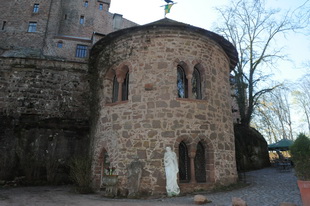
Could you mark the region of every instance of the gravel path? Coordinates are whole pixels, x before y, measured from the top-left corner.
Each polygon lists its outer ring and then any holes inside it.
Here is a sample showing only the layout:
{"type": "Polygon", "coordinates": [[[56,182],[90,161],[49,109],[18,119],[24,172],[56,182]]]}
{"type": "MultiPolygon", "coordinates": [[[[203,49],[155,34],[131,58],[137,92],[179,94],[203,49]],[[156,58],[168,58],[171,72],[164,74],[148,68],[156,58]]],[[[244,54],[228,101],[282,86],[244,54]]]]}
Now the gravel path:
{"type": "MultiPolygon", "coordinates": [[[[99,194],[85,195],[76,194],[72,192],[71,187],[67,186],[63,186],[61,187],[23,187],[4,189],[0,189],[0,206],[146,206],[165,205],[169,206],[190,205],[194,205],[193,200],[194,195],[190,195],[182,197],[172,198],[166,198],[147,200],[110,199],[101,197],[99,194]]],[[[302,205],[299,191],[297,185],[297,181],[293,171],[287,172],[280,172],[273,168],[268,168],[246,173],[246,181],[250,183],[250,186],[228,192],[208,193],[203,194],[212,202],[205,205],[210,206],[231,206],[232,197],[239,197],[246,201],[249,206],[279,206],[280,203],[285,202],[290,202],[300,206],[302,205]]]]}

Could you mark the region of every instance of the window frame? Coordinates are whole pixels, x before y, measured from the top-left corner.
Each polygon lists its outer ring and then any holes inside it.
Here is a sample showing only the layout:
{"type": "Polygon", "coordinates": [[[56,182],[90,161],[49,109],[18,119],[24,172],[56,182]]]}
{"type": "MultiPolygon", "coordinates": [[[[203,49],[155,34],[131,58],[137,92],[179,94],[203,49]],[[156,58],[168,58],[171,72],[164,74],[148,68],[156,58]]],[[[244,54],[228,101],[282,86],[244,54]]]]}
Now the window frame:
{"type": "Polygon", "coordinates": [[[31,13],[38,13],[39,11],[39,4],[37,3],[36,2],[33,6],[33,12],[31,13]]]}
{"type": "Polygon", "coordinates": [[[75,57],[80,58],[86,58],[88,55],[88,46],[86,45],[77,44],[76,48],[75,57]]]}
{"type": "Polygon", "coordinates": [[[179,167],[179,179],[180,183],[189,183],[191,179],[191,167],[190,163],[189,152],[187,144],[183,141],[182,140],[179,144],[179,161],[178,159],[179,167]],[[183,147],[183,150],[180,148],[183,147]]]}
{"type": "Polygon", "coordinates": [[[114,103],[118,101],[118,97],[119,85],[117,78],[117,77],[115,74],[113,80],[113,84],[112,99],[112,103],[114,103]]]}
{"type": "Polygon", "coordinates": [[[103,4],[101,2],[99,5],[99,10],[103,10],[103,4]]]}
{"type": "Polygon", "coordinates": [[[201,75],[199,69],[198,70],[195,66],[194,68],[191,81],[192,87],[192,95],[194,99],[202,99],[201,84],[201,75]],[[195,81],[196,79],[196,86],[194,85],[195,81]],[[195,92],[193,91],[196,90],[195,92]]]}
{"type": "Polygon", "coordinates": [[[80,24],[83,25],[85,24],[85,16],[83,15],[81,15],[79,21],[80,24]]]}
{"type": "Polygon", "coordinates": [[[201,141],[199,141],[196,146],[196,153],[194,159],[195,181],[196,180],[197,183],[203,183],[207,182],[206,173],[206,151],[205,147],[201,141]]]}
{"type": "Polygon", "coordinates": [[[188,98],[188,82],[186,76],[186,74],[184,68],[182,66],[178,65],[177,70],[177,88],[178,98],[188,98]],[[184,91],[184,96],[182,96],[180,91],[182,88],[184,91]],[[179,81],[181,78],[182,82],[179,81]]]}
{"type": "Polygon", "coordinates": [[[63,42],[62,41],[58,41],[57,44],[57,48],[63,48],[63,42]]]}
{"type": "Polygon", "coordinates": [[[31,22],[33,21],[29,22],[27,32],[31,33],[35,33],[37,30],[37,22],[31,22]]]}
{"type": "Polygon", "coordinates": [[[122,86],[122,101],[124,101],[128,100],[128,96],[129,82],[129,71],[128,70],[126,74],[125,75],[125,76],[122,86]]]}
{"type": "Polygon", "coordinates": [[[2,25],[2,29],[0,30],[5,30],[5,29],[7,22],[8,21],[3,21],[2,25]]]}

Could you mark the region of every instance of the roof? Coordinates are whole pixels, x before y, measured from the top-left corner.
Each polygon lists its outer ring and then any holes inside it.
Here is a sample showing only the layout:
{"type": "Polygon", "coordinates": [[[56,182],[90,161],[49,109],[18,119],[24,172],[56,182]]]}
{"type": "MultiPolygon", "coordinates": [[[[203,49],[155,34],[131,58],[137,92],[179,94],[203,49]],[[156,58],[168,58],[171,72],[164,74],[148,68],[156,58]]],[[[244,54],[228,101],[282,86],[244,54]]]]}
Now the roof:
{"type": "Polygon", "coordinates": [[[238,53],[236,49],[231,42],[227,40],[222,36],[213,32],[200,28],[191,25],[176,21],[166,18],[147,24],[128,28],[119,30],[115,32],[109,34],[105,37],[98,41],[93,47],[91,51],[90,60],[90,64],[94,63],[95,60],[99,54],[103,45],[109,44],[113,40],[123,35],[131,33],[136,31],[153,29],[158,28],[174,28],[182,30],[195,32],[208,37],[213,40],[221,46],[229,58],[230,60],[230,69],[233,70],[237,64],[239,60],[238,59],[238,53]]]}
{"type": "Polygon", "coordinates": [[[273,144],[268,145],[268,149],[271,150],[289,150],[289,148],[293,143],[293,141],[291,140],[285,139],[283,139],[273,144]]]}

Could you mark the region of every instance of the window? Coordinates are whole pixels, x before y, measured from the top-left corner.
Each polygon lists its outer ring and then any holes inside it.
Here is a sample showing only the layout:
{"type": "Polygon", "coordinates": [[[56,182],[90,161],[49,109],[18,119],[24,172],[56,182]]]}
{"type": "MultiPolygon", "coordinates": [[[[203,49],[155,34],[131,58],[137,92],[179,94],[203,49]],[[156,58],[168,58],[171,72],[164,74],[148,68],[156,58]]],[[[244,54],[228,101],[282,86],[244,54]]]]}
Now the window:
{"type": "Polygon", "coordinates": [[[85,20],[84,16],[80,16],[80,24],[84,24],[85,20]]]}
{"type": "Polygon", "coordinates": [[[125,78],[122,85],[122,101],[128,100],[128,92],[129,76],[129,72],[127,72],[125,76],[125,78]]]}
{"type": "Polygon", "coordinates": [[[206,169],[205,164],[206,166],[205,150],[203,145],[200,141],[197,145],[196,155],[194,160],[195,168],[195,177],[196,181],[200,183],[201,182],[206,182],[206,169]]]}
{"type": "Polygon", "coordinates": [[[39,4],[34,4],[33,9],[33,13],[38,13],[39,11],[39,4]]]}
{"type": "Polygon", "coordinates": [[[76,52],[76,57],[83,58],[87,57],[87,46],[85,45],[77,45],[76,52]]]}
{"type": "Polygon", "coordinates": [[[115,74],[113,81],[113,91],[112,98],[112,102],[117,102],[118,100],[118,96],[119,84],[117,80],[117,76],[115,74]]]}
{"type": "Polygon", "coordinates": [[[196,68],[195,67],[193,72],[192,79],[192,94],[193,98],[197,99],[201,99],[202,98],[201,93],[201,78],[199,70],[196,68]]]}
{"type": "Polygon", "coordinates": [[[123,101],[124,101],[128,100],[128,96],[129,82],[129,71],[126,73],[123,78],[121,74],[119,78],[123,80],[122,84],[119,83],[116,75],[114,76],[113,83],[113,89],[112,98],[112,102],[116,102],[120,100],[123,101]],[[120,87],[121,84],[121,89],[120,87]]]}
{"type": "Polygon", "coordinates": [[[29,22],[28,31],[29,32],[36,32],[37,26],[37,22],[29,22]]]}
{"type": "Polygon", "coordinates": [[[64,15],[64,20],[67,20],[67,14],[64,15]]]}
{"type": "Polygon", "coordinates": [[[177,67],[177,92],[178,98],[185,98],[202,99],[201,84],[201,76],[200,71],[198,68],[199,65],[195,66],[193,70],[190,70],[186,63],[182,62],[180,62],[180,63],[177,67]]]}
{"type": "Polygon", "coordinates": [[[85,1],[84,3],[84,7],[88,7],[88,1],[85,1]]]}
{"type": "Polygon", "coordinates": [[[186,78],[184,69],[180,66],[178,66],[177,71],[177,81],[178,97],[181,98],[187,98],[188,96],[188,91],[186,90],[188,90],[187,86],[188,87],[187,79],[186,78]]]}
{"type": "Polygon", "coordinates": [[[99,4],[99,10],[103,10],[103,4],[99,4]]]}
{"type": "Polygon", "coordinates": [[[111,70],[111,77],[109,78],[113,77],[113,85],[111,85],[112,89],[111,88],[112,92],[111,96],[112,98],[112,102],[124,101],[128,100],[129,88],[129,69],[127,65],[125,65],[123,66],[118,68],[114,71],[111,70]]]}
{"type": "Polygon", "coordinates": [[[179,145],[179,176],[180,182],[189,182],[190,180],[190,162],[188,154],[188,150],[186,145],[185,142],[181,141],[179,145]]]}
{"type": "Polygon", "coordinates": [[[2,30],[4,30],[6,25],[6,21],[3,21],[2,28],[2,30]]]}
{"type": "Polygon", "coordinates": [[[63,47],[63,43],[64,42],[61,41],[57,42],[57,46],[58,48],[62,48],[63,47]]]}

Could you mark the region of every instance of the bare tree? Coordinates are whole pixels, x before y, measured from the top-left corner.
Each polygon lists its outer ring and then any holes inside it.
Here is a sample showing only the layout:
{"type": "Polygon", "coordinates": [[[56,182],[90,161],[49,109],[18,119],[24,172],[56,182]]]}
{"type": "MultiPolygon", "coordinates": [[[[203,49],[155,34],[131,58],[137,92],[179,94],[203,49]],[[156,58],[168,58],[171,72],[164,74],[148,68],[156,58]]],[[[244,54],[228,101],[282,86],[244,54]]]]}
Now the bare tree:
{"type": "Polygon", "coordinates": [[[278,87],[271,92],[267,93],[261,98],[260,103],[255,112],[254,123],[255,121],[255,127],[264,134],[265,137],[269,137],[269,142],[277,141],[280,139],[289,139],[293,140],[292,115],[291,116],[292,111],[291,104],[289,101],[289,97],[291,92],[288,88],[282,87],[278,87]]]}
{"type": "Polygon", "coordinates": [[[310,99],[310,74],[309,74],[302,77],[297,85],[296,83],[297,87],[296,90],[293,91],[294,101],[298,108],[301,112],[301,116],[305,118],[305,121],[307,125],[309,134],[310,134],[310,103],[309,105],[310,99]]]}
{"type": "Polygon", "coordinates": [[[270,67],[275,67],[276,60],[284,58],[282,52],[282,48],[276,48],[273,44],[277,37],[280,35],[299,28],[292,20],[292,15],[288,13],[280,18],[280,10],[274,10],[266,9],[264,1],[260,0],[242,0],[237,2],[231,1],[229,6],[222,8],[217,8],[223,22],[217,25],[215,30],[231,41],[237,49],[239,53],[239,62],[233,72],[234,74],[237,90],[237,95],[236,99],[238,104],[241,118],[241,124],[249,126],[255,109],[257,107],[259,100],[263,94],[270,92],[277,87],[262,87],[262,83],[266,81],[271,75],[267,74],[266,68],[270,67]]]}

